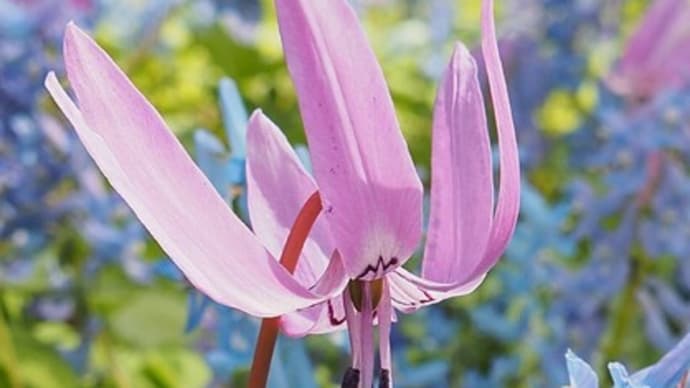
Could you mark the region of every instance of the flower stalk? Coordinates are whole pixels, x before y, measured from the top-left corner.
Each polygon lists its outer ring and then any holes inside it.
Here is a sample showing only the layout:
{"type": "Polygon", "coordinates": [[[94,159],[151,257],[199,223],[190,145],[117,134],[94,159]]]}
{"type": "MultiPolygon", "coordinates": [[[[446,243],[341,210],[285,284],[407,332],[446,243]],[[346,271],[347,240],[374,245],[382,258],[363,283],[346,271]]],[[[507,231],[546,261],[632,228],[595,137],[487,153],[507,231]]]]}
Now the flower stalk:
{"type": "MultiPolygon", "coordinates": [[[[315,192],[308,199],[298,214],[287,239],[279,261],[290,273],[294,273],[301,253],[309,233],[322,209],[322,204],[319,193],[315,192]]],[[[263,319],[260,329],[254,356],[250,372],[249,388],[262,388],[266,386],[272,358],[279,329],[280,316],[263,319]]]]}

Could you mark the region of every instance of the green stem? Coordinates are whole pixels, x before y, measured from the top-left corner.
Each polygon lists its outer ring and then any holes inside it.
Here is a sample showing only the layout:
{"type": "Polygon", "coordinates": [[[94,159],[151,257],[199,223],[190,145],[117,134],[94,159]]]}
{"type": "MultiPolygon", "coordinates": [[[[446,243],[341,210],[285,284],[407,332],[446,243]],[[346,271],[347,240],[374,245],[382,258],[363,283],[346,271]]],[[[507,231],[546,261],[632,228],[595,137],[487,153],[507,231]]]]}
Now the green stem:
{"type": "MultiPolygon", "coordinates": [[[[637,308],[636,297],[637,290],[643,282],[652,265],[641,246],[636,245],[631,248],[630,270],[625,287],[621,293],[611,318],[609,327],[602,340],[600,358],[597,363],[597,369],[602,375],[606,375],[606,364],[610,360],[619,358],[625,336],[629,329],[629,324],[634,320],[637,308]]],[[[634,205],[637,209],[637,218],[632,222],[637,222],[640,212],[648,206],[655,193],[663,172],[664,155],[660,152],[655,152],[647,157],[647,178],[645,184],[634,199],[634,205]]]]}
{"type": "Polygon", "coordinates": [[[609,327],[602,342],[601,351],[601,358],[598,363],[598,370],[602,376],[608,375],[606,366],[608,361],[619,358],[624,340],[629,329],[629,325],[633,320],[637,309],[636,294],[638,287],[642,284],[644,277],[644,258],[634,254],[631,258],[631,266],[626,286],[621,293],[612,316],[609,327]]]}
{"type": "Polygon", "coordinates": [[[114,386],[118,388],[130,388],[131,386],[127,377],[119,367],[113,350],[113,347],[111,338],[107,328],[101,333],[101,339],[108,365],[108,374],[112,379],[114,386]]]}
{"type": "Polygon", "coordinates": [[[16,354],[16,350],[13,343],[10,330],[3,313],[0,310],[0,349],[3,349],[0,353],[0,366],[3,366],[7,376],[10,388],[22,388],[22,381],[20,373],[19,363],[16,354]]]}

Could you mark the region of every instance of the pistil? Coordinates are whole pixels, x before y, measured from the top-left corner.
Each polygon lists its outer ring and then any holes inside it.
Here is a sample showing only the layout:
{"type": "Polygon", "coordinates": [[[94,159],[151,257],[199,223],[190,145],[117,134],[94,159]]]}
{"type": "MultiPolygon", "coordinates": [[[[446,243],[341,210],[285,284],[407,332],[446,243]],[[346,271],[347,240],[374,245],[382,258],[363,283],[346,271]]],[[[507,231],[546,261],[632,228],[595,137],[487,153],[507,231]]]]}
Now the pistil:
{"type": "Polygon", "coordinates": [[[381,363],[381,371],[379,375],[379,387],[392,387],[391,368],[390,335],[392,308],[388,283],[384,277],[371,282],[356,280],[352,280],[343,296],[352,354],[352,366],[345,372],[341,384],[341,388],[371,387],[373,382],[374,353],[373,342],[373,334],[374,318],[378,316],[379,334],[379,352],[381,363]]]}
{"type": "Polygon", "coordinates": [[[373,342],[373,325],[374,311],[370,284],[366,283],[363,288],[363,297],[362,310],[359,314],[360,318],[360,339],[361,343],[360,347],[361,351],[361,379],[362,387],[371,387],[373,382],[374,355],[373,342]]]}
{"type": "Polygon", "coordinates": [[[392,304],[388,281],[384,279],[382,286],[382,293],[381,302],[378,307],[379,339],[379,352],[381,368],[379,380],[379,388],[385,388],[392,387],[392,365],[391,356],[390,337],[392,313],[392,304]]]}

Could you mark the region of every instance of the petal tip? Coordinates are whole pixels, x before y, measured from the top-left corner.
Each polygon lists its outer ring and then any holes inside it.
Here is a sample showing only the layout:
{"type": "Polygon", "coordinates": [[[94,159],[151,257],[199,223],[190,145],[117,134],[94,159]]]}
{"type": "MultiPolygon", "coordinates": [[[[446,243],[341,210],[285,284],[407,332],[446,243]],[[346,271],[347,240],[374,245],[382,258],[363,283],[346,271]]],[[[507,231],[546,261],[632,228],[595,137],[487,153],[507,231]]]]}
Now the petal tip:
{"type": "Polygon", "coordinates": [[[264,121],[269,120],[263,112],[261,108],[256,108],[252,113],[249,119],[249,127],[251,127],[254,125],[259,124],[264,121]]]}
{"type": "Polygon", "coordinates": [[[450,64],[450,68],[456,71],[471,71],[476,69],[476,62],[474,58],[470,52],[465,45],[461,41],[457,41],[454,46],[453,54],[452,55],[450,64]]]}
{"type": "Polygon", "coordinates": [[[44,84],[43,82],[44,87],[49,88],[51,84],[53,84],[57,81],[57,77],[54,71],[50,70],[46,75],[44,79],[44,84]]]}
{"type": "Polygon", "coordinates": [[[66,24],[64,39],[63,40],[63,53],[69,69],[69,62],[73,59],[78,57],[80,53],[83,53],[84,44],[90,43],[91,39],[87,34],[72,21],[71,21],[66,24]]]}
{"type": "Polygon", "coordinates": [[[65,41],[74,39],[79,37],[79,35],[83,35],[84,33],[73,20],[71,20],[66,24],[65,31],[65,41]]]}

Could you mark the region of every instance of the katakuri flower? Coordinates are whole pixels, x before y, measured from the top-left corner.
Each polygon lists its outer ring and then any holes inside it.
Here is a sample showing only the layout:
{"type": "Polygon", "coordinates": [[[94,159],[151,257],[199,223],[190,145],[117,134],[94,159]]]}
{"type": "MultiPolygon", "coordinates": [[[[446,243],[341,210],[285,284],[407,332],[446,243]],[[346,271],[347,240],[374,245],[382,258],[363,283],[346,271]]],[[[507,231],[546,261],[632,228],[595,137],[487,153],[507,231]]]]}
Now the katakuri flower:
{"type": "Polygon", "coordinates": [[[628,96],[641,99],[646,99],[665,89],[687,86],[690,82],[690,22],[690,3],[686,0],[656,0],[650,7],[640,24],[627,43],[623,55],[608,80],[610,85],[615,91],[628,96]]]}
{"type": "MultiPolygon", "coordinates": [[[[77,108],[51,72],[45,83],[55,101],[73,124],[83,143],[106,177],[192,284],[216,301],[259,317],[273,317],[265,322],[267,335],[259,338],[258,348],[272,347],[278,325],[286,335],[297,336],[331,331],[347,325],[352,349],[352,367],[344,374],[343,387],[370,387],[373,380],[373,325],[379,324],[381,371],[380,386],[392,385],[389,335],[395,309],[405,312],[473,291],[503,253],[514,231],[518,213],[520,177],[517,147],[503,71],[496,42],[492,0],[482,1],[482,45],[496,120],[500,158],[500,186],[495,207],[490,141],[476,63],[465,47],[458,43],[437,95],[433,128],[431,210],[421,278],[400,267],[413,255],[422,237],[422,187],[398,124],[384,77],[352,8],[345,0],[275,0],[288,69],[296,86],[315,178],[305,171],[284,135],[260,110],[251,115],[247,137],[247,176],[248,204],[253,233],[234,215],[194,163],[154,109],[101,48],[73,24],[68,25],[64,45],[67,74],[79,103],[77,108]]],[[[264,385],[260,378],[253,380],[253,386],[264,385]]]]}

